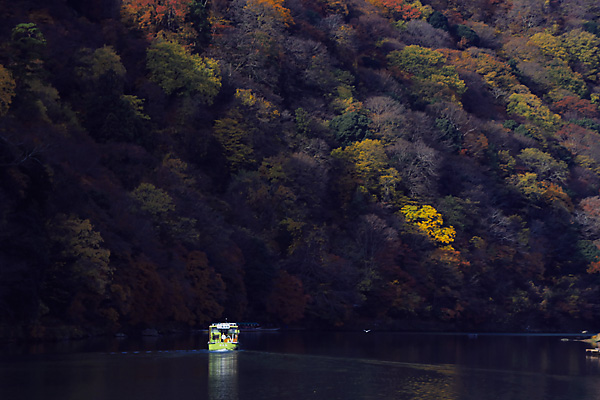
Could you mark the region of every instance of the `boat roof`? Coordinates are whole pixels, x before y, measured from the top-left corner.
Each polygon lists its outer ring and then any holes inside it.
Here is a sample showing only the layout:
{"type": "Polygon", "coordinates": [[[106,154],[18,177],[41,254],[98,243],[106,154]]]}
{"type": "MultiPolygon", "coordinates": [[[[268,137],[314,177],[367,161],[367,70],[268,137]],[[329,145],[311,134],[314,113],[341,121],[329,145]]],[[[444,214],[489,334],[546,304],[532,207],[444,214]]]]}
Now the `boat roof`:
{"type": "Polygon", "coordinates": [[[227,322],[223,323],[213,323],[209,326],[211,327],[215,327],[218,329],[228,329],[237,327],[237,323],[227,322]]]}

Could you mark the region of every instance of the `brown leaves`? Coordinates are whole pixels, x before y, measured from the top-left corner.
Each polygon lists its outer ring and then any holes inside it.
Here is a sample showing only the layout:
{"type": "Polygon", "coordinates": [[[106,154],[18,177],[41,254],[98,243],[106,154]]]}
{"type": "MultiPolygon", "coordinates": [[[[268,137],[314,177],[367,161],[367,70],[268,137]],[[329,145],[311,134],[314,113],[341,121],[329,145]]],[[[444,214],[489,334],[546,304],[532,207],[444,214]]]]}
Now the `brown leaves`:
{"type": "Polygon", "coordinates": [[[15,90],[16,84],[10,72],[0,64],[0,117],[7,113],[13,98],[15,94],[15,90]]]}

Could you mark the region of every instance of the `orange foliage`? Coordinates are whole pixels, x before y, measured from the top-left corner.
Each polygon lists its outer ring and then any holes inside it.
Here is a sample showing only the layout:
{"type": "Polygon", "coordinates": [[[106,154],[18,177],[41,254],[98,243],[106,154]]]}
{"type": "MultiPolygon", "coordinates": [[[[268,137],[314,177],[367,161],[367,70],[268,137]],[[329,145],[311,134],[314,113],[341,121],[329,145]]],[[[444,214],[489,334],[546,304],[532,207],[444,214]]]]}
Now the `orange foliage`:
{"type": "Polygon", "coordinates": [[[587,273],[589,274],[600,273],[600,261],[594,261],[596,262],[591,262],[586,270],[587,273]]]}
{"type": "Polygon", "coordinates": [[[387,15],[396,19],[408,20],[421,18],[422,12],[418,8],[406,3],[404,0],[367,0],[372,4],[377,7],[383,10],[387,15]]]}
{"type": "Polygon", "coordinates": [[[460,69],[471,71],[475,71],[478,66],[478,60],[472,57],[468,52],[450,49],[437,49],[438,52],[440,52],[446,56],[446,62],[460,69]]]}
{"type": "Polygon", "coordinates": [[[564,191],[561,187],[551,182],[543,182],[544,190],[542,196],[545,202],[551,205],[567,209],[567,210],[572,211],[574,207],[570,197],[564,191]]]}
{"type": "Polygon", "coordinates": [[[245,7],[253,11],[259,15],[267,15],[282,23],[285,27],[293,24],[293,19],[291,13],[289,9],[283,6],[284,0],[249,0],[245,7]]]}
{"type": "Polygon", "coordinates": [[[464,268],[469,266],[470,262],[463,257],[460,251],[456,250],[451,246],[445,246],[435,250],[432,255],[431,259],[440,263],[457,268],[464,268]]]}
{"type": "Polygon", "coordinates": [[[487,138],[484,134],[475,132],[468,132],[464,137],[463,144],[463,148],[460,153],[464,155],[469,155],[478,158],[484,158],[489,145],[489,142],[487,138]]]}
{"type": "Polygon", "coordinates": [[[191,0],[123,0],[123,11],[132,17],[134,22],[143,30],[155,33],[164,30],[176,32],[184,25],[186,16],[189,10],[191,0]]]}

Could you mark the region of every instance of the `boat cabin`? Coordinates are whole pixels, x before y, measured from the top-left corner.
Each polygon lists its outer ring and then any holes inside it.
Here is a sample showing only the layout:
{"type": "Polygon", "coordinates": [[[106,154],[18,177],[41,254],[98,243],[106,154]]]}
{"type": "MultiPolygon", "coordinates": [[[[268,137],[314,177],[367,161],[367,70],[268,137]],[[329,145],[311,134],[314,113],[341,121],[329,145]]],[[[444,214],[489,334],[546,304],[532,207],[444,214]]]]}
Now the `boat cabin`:
{"type": "Polygon", "coordinates": [[[209,326],[209,337],[208,346],[210,351],[218,351],[237,350],[239,345],[238,338],[239,340],[239,326],[235,323],[214,323],[209,326]]]}

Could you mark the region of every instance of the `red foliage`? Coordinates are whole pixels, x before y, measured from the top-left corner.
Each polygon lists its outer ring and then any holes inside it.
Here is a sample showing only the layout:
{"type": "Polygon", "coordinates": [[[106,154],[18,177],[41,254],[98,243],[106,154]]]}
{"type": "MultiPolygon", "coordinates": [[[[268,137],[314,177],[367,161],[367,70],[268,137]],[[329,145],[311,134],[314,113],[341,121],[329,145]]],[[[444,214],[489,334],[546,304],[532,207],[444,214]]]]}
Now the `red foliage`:
{"type": "Polygon", "coordinates": [[[596,273],[600,273],[600,261],[598,261],[590,263],[586,271],[587,273],[592,274],[596,273]]]}
{"type": "Polygon", "coordinates": [[[581,201],[579,205],[584,212],[594,218],[600,219],[600,197],[595,196],[593,197],[589,197],[581,201]]]}
{"type": "Polygon", "coordinates": [[[571,116],[575,117],[592,118],[598,116],[598,108],[596,105],[592,104],[590,100],[582,99],[575,96],[568,96],[554,103],[555,110],[562,115],[569,114],[574,114],[571,116]]]}
{"type": "Polygon", "coordinates": [[[273,290],[269,298],[267,306],[268,311],[279,318],[285,323],[289,323],[297,321],[303,318],[305,309],[309,298],[304,292],[303,286],[301,280],[295,276],[291,275],[285,271],[280,271],[279,275],[276,279],[274,285],[273,290]]]}
{"type": "Polygon", "coordinates": [[[123,268],[117,270],[116,280],[120,283],[112,285],[111,289],[113,296],[116,300],[117,306],[121,314],[127,322],[133,325],[141,324],[146,325],[154,325],[163,315],[162,311],[164,296],[164,280],[157,271],[157,265],[145,256],[140,256],[129,260],[129,264],[123,268]]]}
{"type": "Polygon", "coordinates": [[[596,140],[595,135],[592,135],[590,131],[578,125],[572,124],[566,124],[557,133],[557,135],[563,146],[564,146],[574,154],[583,154],[590,149],[590,144],[596,140]]]}
{"type": "Polygon", "coordinates": [[[390,10],[398,17],[405,20],[416,19],[421,17],[421,11],[414,7],[409,4],[407,4],[402,0],[382,0],[383,6],[390,10]]]}

